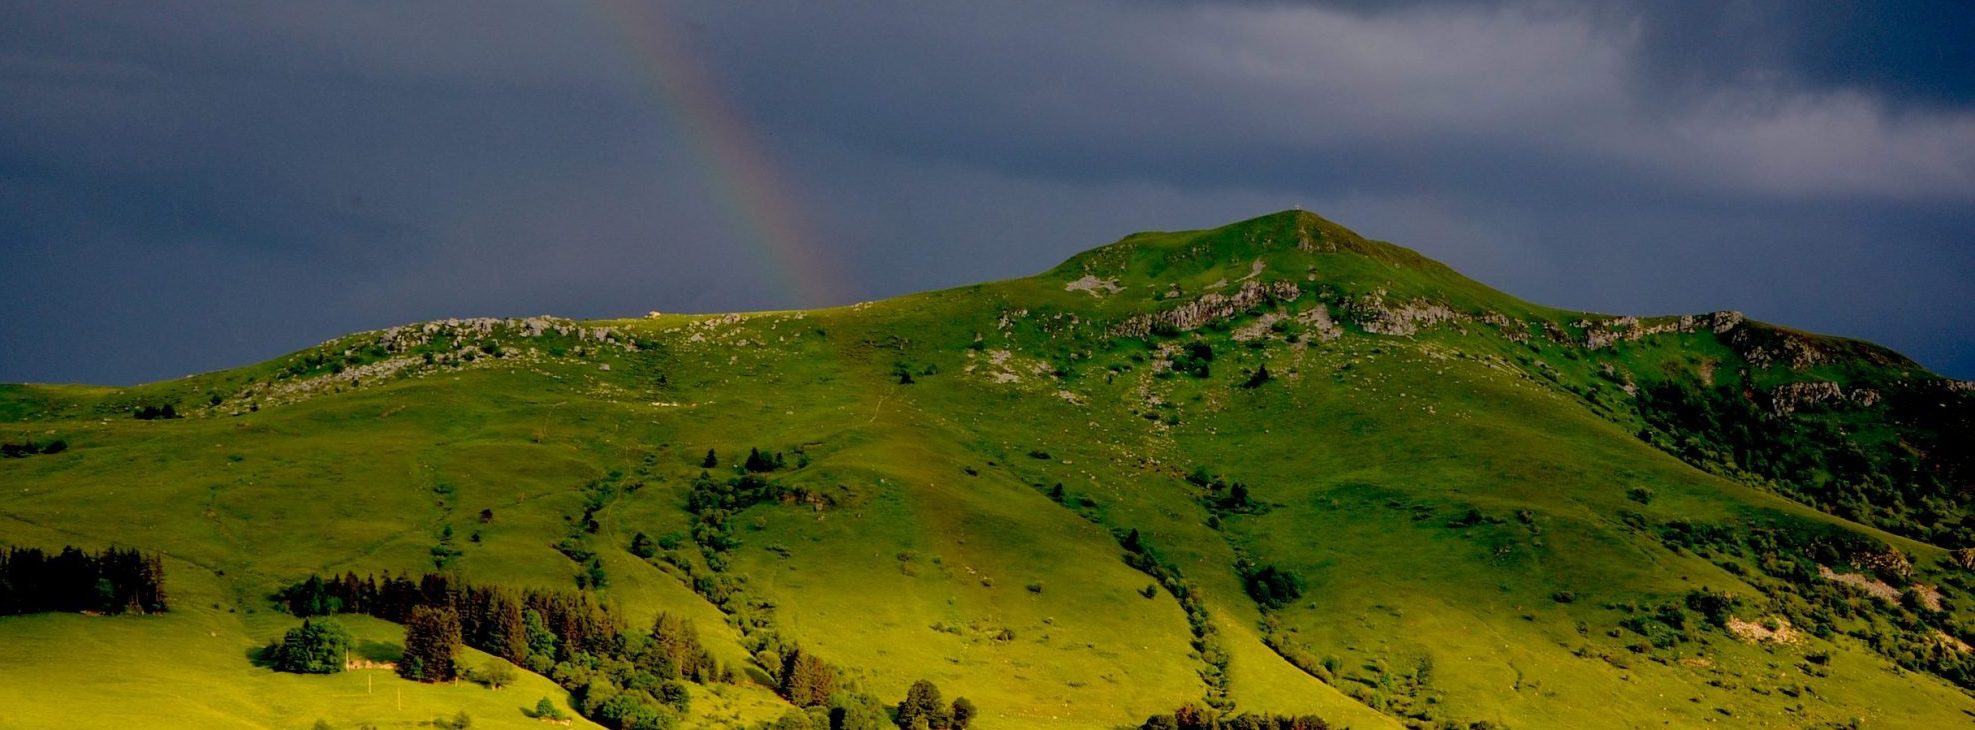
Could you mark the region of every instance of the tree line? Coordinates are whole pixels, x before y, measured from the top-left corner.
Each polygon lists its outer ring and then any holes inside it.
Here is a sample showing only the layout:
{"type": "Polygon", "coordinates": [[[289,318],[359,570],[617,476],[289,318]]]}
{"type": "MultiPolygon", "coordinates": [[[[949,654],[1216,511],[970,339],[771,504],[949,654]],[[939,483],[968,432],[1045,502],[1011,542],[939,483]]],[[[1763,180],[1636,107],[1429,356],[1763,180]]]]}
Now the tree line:
{"type": "MultiPolygon", "coordinates": [[[[737,682],[736,669],[720,664],[703,645],[692,622],[670,613],[659,613],[649,631],[627,631],[621,618],[586,593],[532,589],[524,591],[467,584],[445,575],[361,577],[348,573],[327,579],[313,575],[276,595],[297,616],[312,617],[338,613],[361,613],[405,624],[406,634],[399,675],[425,682],[453,681],[469,672],[459,659],[460,646],[471,646],[546,676],[571,692],[572,702],[583,715],[607,727],[628,730],[672,729],[691,704],[685,683],[737,682]]],[[[777,692],[804,711],[801,715],[815,730],[876,730],[892,723],[903,729],[966,730],[978,710],[964,697],[945,704],[936,687],[922,679],[890,714],[880,701],[850,686],[828,662],[791,645],[758,656],[777,692]]],[[[350,640],[335,624],[307,621],[271,650],[277,670],[317,672],[336,671],[350,640]]]]}
{"type": "Polygon", "coordinates": [[[359,612],[406,625],[406,637],[398,671],[402,677],[429,682],[454,681],[469,673],[458,657],[460,646],[471,646],[543,675],[570,691],[578,711],[607,727],[641,730],[671,728],[691,700],[683,682],[734,681],[734,670],[720,665],[702,645],[691,622],[667,613],[660,614],[649,631],[628,631],[622,618],[584,592],[471,585],[447,575],[361,577],[348,573],[327,579],[313,575],[276,596],[300,617],[359,612]]]}
{"type": "MultiPolygon", "coordinates": [[[[314,575],[277,595],[293,614],[306,617],[343,613],[365,614],[407,625],[417,624],[447,634],[447,611],[458,625],[459,641],[542,674],[553,674],[559,665],[623,655],[627,650],[623,620],[588,593],[541,589],[516,590],[497,586],[471,585],[445,574],[428,573],[414,581],[408,574],[360,577],[349,573],[327,579],[314,575]]],[[[674,658],[670,674],[707,682],[715,678],[710,656],[674,658]]],[[[432,679],[440,682],[455,678],[440,670],[432,679]]]]}
{"type": "Polygon", "coordinates": [[[1189,703],[1179,708],[1175,712],[1153,715],[1139,726],[1141,730],[1328,730],[1332,726],[1316,715],[1234,714],[1222,714],[1189,703]]]}
{"type": "MultiPolygon", "coordinates": [[[[1186,616],[1192,637],[1190,645],[1203,664],[1198,674],[1208,687],[1206,698],[1211,707],[1230,710],[1233,706],[1228,668],[1229,658],[1197,587],[1181,573],[1178,565],[1164,556],[1147,537],[1134,527],[1121,535],[1114,529],[1114,535],[1125,552],[1123,559],[1128,566],[1149,576],[1174,597],[1186,616]]],[[[1149,598],[1157,593],[1141,593],[1149,598]]]]}
{"type": "Polygon", "coordinates": [[[94,612],[110,614],[139,613],[161,613],[167,610],[161,555],[130,549],[110,548],[94,554],[72,546],[67,546],[54,555],[34,547],[8,547],[0,551],[0,615],[46,612],[94,612]]]}

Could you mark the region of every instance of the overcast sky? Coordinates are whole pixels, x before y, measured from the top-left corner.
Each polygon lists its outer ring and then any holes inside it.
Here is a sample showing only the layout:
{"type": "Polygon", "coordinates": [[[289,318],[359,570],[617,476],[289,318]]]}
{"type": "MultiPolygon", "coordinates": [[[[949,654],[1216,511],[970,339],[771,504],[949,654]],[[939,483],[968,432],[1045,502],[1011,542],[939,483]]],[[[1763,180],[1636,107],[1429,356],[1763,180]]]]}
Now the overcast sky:
{"type": "Polygon", "coordinates": [[[1489,284],[1543,304],[1614,313],[1683,313],[1738,308],[1761,320],[1886,343],[1944,374],[1975,379],[1975,3],[1961,2],[1276,3],[1272,2],[595,2],[0,2],[0,381],[143,382],[259,361],[352,331],[452,316],[551,314],[590,317],[836,304],[1032,273],[1136,230],[1209,227],[1296,205],[1437,258],[1489,284]]]}

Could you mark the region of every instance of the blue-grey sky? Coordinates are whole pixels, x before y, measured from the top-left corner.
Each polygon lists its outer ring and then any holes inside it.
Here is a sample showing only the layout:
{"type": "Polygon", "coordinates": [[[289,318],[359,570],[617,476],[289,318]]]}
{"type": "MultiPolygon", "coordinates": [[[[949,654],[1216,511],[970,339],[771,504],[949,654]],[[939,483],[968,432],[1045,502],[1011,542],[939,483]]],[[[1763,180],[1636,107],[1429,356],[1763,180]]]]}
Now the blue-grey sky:
{"type": "Polygon", "coordinates": [[[1369,235],[1413,247],[1523,298],[1576,309],[1644,314],[1739,309],[1763,320],[1886,343],[1944,374],[1975,378],[1975,4],[1962,2],[1608,1],[1585,2],[934,1],[821,3],[720,1],[169,3],[0,1],[0,349],[0,381],[143,382],[259,361],[351,331],[451,316],[552,314],[587,317],[825,305],[1032,273],[1136,230],[1208,227],[1300,204],[1369,235]]]}

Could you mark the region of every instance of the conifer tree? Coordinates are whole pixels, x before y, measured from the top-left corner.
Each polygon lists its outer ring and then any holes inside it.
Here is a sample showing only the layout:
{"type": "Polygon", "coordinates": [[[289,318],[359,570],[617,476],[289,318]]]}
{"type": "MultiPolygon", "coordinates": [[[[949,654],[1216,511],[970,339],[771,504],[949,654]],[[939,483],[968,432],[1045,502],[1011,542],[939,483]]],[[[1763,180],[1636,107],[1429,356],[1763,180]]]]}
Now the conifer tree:
{"type": "Polygon", "coordinates": [[[751,448],[749,455],[745,461],[743,467],[746,471],[753,473],[761,473],[774,471],[776,466],[772,458],[761,454],[757,448],[751,448]]]}
{"type": "Polygon", "coordinates": [[[794,649],[785,656],[781,676],[780,688],[784,697],[799,707],[824,706],[838,687],[834,669],[813,654],[794,649]]]}
{"type": "Polygon", "coordinates": [[[524,663],[529,652],[527,631],[520,602],[508,590],[494,589],[489,595],[486,609],[488,614],[485,627],[486,645],[492,653],[517,664],[524,663]]]}
{"type": "Polygon", "coordinates": [[[660,674],[669,678],[682,677],[702,682],[710,680],[715,670],[713,658],[701,643],[693,623],[689,620],[668,612],[661,612],[655,619],[651,636],[652,651],[663,655],[663,662],[654,660],[654,664],[670,665],[672,672],[660,674]]]}
{"type": "Polygon", "coordinates": [[[1249,389],[1257,388],[1272,379],[1272,376],[1264,363],[1243,383],[1242,387],[1249,389]]]}
{"type": "Polygon", "coordinates": [[[452,608],[440,608],[420,605],[413,608],[407,623],[403,657],[397,670],[402,677],[428,682],[453,681],[459,675],[458,654],[462,639],[458,614],[452,608]]]}
{"type": "Polygon", "coordinates": [[[650,559],[657,555],[658,544],[647,534],[641,531],[635,534],[629,548],[631,553],[641,558],[650,559]]]}
{"type": "Polygon", "coordinates": [[[895,722],[903,730],[911,730],[920,723],[935,730],[943,730],[949,726],[951,717],[938,689],[932,682],[921,678],[909,688],[906,697],[898,704],[895,722]]]}

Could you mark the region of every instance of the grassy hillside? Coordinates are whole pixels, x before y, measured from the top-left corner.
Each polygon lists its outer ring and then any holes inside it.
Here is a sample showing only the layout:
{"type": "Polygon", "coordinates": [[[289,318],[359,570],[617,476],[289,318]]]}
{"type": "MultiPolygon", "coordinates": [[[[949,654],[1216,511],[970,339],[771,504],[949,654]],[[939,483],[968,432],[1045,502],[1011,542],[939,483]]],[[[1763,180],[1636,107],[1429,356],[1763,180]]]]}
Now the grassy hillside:
{"type": "MultiPolygon", "coordinates": [[[[0,463],[0,544],[163,550],[173,610],[161,616],[0,616],[0,686],[22,688],[26,702],[0,703],[0,727],[44,727],[58,705],[103,708],[57,724],[121,728],[142,712],[152,726],[399,727],[466,709],[479,727],[534,726],[520,708],[567,694],[541,676],[505,689],[411,683],[376,670],[306,678],[255,667],[247,654],[297,623],[270,596],[310,574],[444,571],[479,584],[570,589],[600,570],[598,595],[640,627],[662,610],[693,617],[710,651],[742,672],[735,683],[696,686],[688,727],[768,722],[789,711],[757,657],[764,635],[785,638],[838,667],[847,682],[895,703],[921,677],[980,705],[979,728],[1121,727],[1192,702],[1234,712],[1315,713],[1342,727],[1623,727],[1652,725],[1946,727],[1972,718],[1966,559],[1975,393],[1876,346],[1766,326],[1733,313],[1640,319],[1568,312],[1518,301],[1399,246],[1369,241],[1308,213],[1286,212],[1207,231],[1136,234],[1031,277],[827,310],[586,322],[552,319],[446,321],[361,333],[259,365],[126,389],[28,385],[0,387],[0,440],[23,447],[0,463]],[[708,551],[688,494],[740,477],[750,448],[784,457],[768,478],[781,495],[723,518],[737,545],[708,551]],[[743,597],[717,606],[705,587],[717,577],[743,597]],[[665,547],[648,560],[628,550],[639,532],[665,547]],[[557,545],[596,553],[594,568],[557,545]]],[[[395,626],[349,616],[365,647],[395,652],[395,626]]]]}

